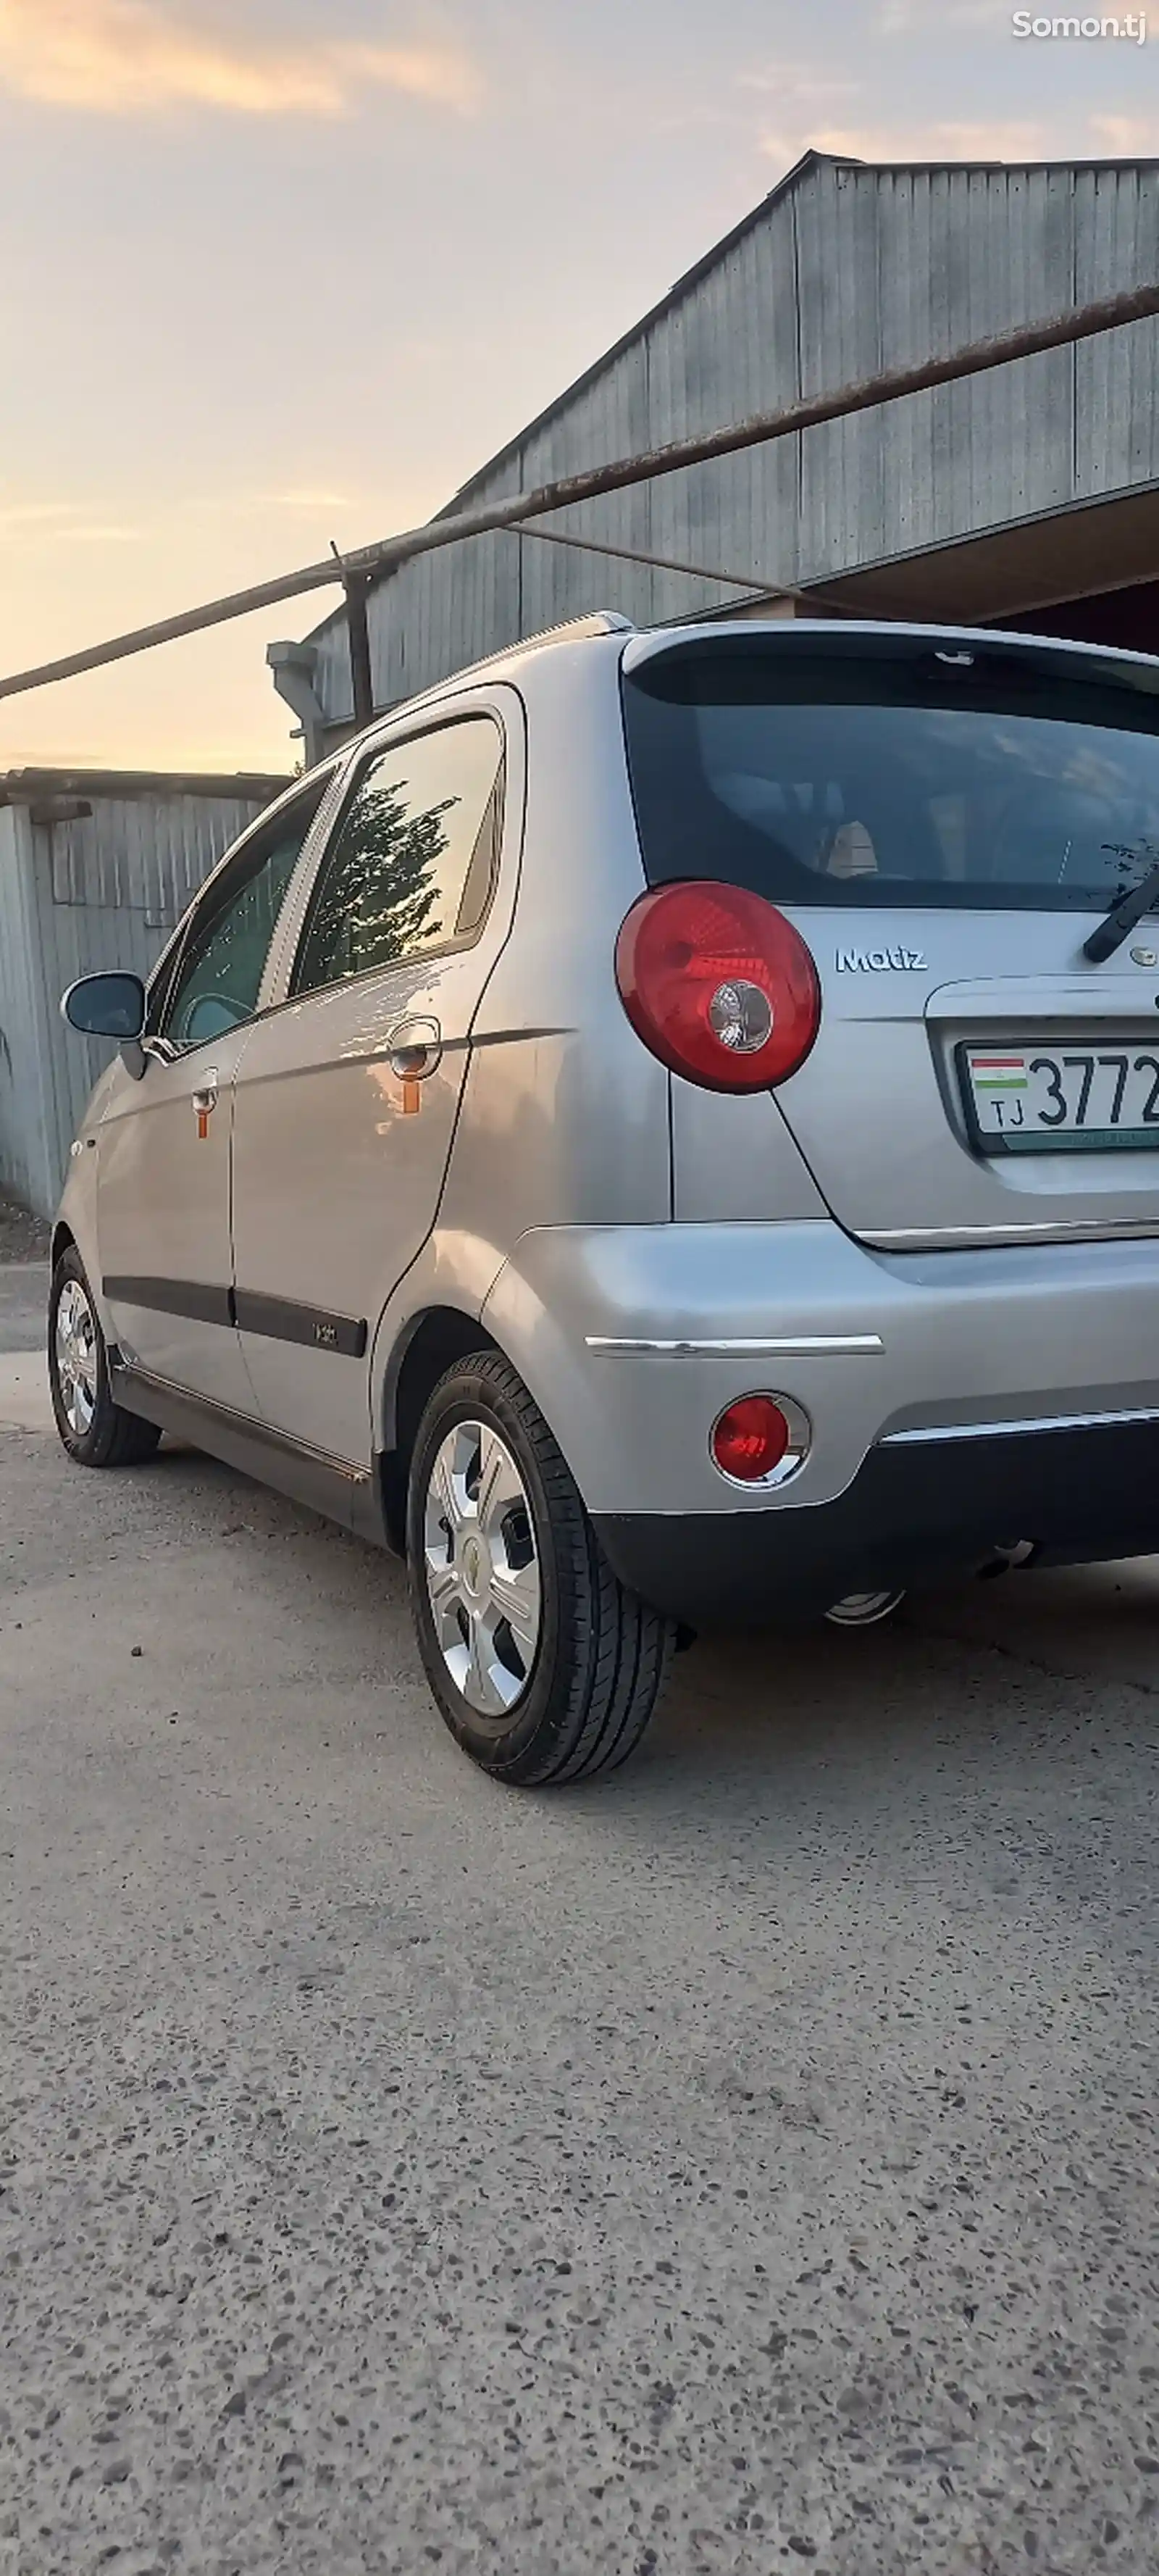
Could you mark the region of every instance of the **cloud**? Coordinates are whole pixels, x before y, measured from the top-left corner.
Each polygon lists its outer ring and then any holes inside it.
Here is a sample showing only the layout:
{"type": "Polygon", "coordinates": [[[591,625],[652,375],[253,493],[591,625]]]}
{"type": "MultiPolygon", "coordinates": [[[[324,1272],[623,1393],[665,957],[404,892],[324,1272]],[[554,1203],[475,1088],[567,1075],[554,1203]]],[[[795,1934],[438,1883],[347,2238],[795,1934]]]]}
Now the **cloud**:
{"type": "Polygon", "coordinates": [[[0,536],[12,541],[27,539],[34,543],[120,543],[136,541],[143,533],[141,529],[121,523],[86,519],[80,504],[74,502],[50,501],[7,503],[0,501],[0,536]]]}
{"type": "Polygon", "coordinates": [[[51,533],[56,542],[92,544],[109,544],[134,543],[141,540],[145,531],[135,527],[117,524],[80,522],[56,528],[51,533]]]}
{"type": "Polygon", "coordinates": [[[968,160],[1018,162],[1049,157],[1050,146],[1046,128],[1036,119],[1001,121],[951,121],[938,124],[931,131],[934,156],[968,160]]]}
{"type": "Polygon", "coordinates": [[[323,489],[299,489],[261,494],[260,499],[269,505],[280,509],[309,512],[332,509],[344,510],[353,506],[350,495],[323,489]]]}
{"type": "Polygon", "coordinates": [[[837,79],[809,64],[778,63],[770,67],[740,74],[739,85],[743,89],[772,94],[780,101],[790,102],[795,106],[820,104],[856,94],[859,84],[851,80],[837,79]]]}
{"type": "Polygon", "coordinates": [[[368,90],[391,91],[464,113],[473,106],[479,89],[470,59],[449,44],[377,44],[324,36],[294,45],[238,24],[243,9],[236,5],[229,23],[215,33],[193,0],[0,0],[0,89],[47,104],[105,114],[142,115],[188,106],[253,117],[302,116],[332,120],[354,112],[368,90]]]}
{"type": "Polygon", "coordinates": [[[1011,14],[1009,0],[883,0],[876,19],[879,32],[886,34],[902,34],[935,20],[940,24],[961,26],[993,24],[1005,26],[1008,32],[1011,14]]]}
{"type": "Polygon", "coordinates": [[[1159,118],[1153,115],[1145,118],[1108,114],[1095,114],[1090,119],[1091,130],[1101,146],[1113,157],[1151,157],[1159,148],[1159,118]]]}
{"type": "Polygon", "coordinates": [[[784,169],[794,164],[809,146],[822,150],[836,148],[823,138],[833,119],[846,116],[861,93],[860,82],[837,77],[811,63],[780,61],[739,74],[736,88],[768,102],[757,136],[758,149],[784,169]]]}
{"type": "Polygon", "coordinates": [[[43,530],[73,515],[75,505],[57,501],[0,504],[0,531],[15,532],[24,529],[43,530]]]}
{"type": "Polygon", "coordinates": [[[795,129],[765,130],[759,139],[763,153],[784,168],[790,167],[808,145],[826,154],[869,162],[950,161],[996,161],[1017,162],[1045,158],[1050,147],[1044,127],[1034,120],[970,122],[932,121],[902,126],[850,126],[810,129],[806,135],[795,129]]]}
{"type": "MultiPolygon", "coordinates": [[[[739,87],[771,101],[758,137],[760,151],[785,170],[809,147],[836,157],[876,162],[919,160],[1020,161],[1041,158],[1048,149],[1047,129],[1035,118],[971,120],[906,117],[888,121],[857,112],[865,97],[865,84],[807,62],[782,64],[740,75],[739,87]]],[[[895,0],[898,7],[909,6],[911,0],[895,0]]]]}

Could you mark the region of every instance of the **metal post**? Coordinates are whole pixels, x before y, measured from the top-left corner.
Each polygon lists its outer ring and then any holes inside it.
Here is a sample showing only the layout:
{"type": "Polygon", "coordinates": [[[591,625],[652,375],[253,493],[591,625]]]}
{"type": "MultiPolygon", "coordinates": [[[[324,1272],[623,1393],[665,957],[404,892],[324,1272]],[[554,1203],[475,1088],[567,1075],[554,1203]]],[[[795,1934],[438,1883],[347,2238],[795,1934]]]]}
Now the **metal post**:
{"type": "Polygon", "coordinates": [[[372,722],[375,711],[367,605],[372,579],[367,574],[352,574],[344,577],[346,599],[355,729],[360,731],[372,722]]]}
{"type": "Polygon", "coordinates": [[[367,603],[374,579],[365,571],[355,571],[345,561],[335,541],[331,539],[331,551],[341,579],[345,595],[351,676],[354,729],[361,732],[372,721],[374,714],[373,680],[370,650],[367,603]]]}

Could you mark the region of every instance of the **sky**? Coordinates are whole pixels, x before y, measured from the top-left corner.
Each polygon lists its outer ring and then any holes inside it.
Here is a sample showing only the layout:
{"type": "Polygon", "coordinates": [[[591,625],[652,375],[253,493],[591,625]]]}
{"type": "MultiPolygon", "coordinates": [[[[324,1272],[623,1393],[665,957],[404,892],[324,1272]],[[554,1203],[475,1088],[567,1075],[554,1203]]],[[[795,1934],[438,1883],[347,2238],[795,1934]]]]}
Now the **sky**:
{"type": "MultiPolygon", "coordinates": [[[[1145,43],[1019,38],[1004,0],[473,0],[0,0],[0,263],[5,318],[0,453],[0,672],[13,671],[272,574],[419,522],[635,320],[811,146],[871,158],[1159,154],[1159,0],[1145,43]]],[[[286,768],[291,722],[265,670],[266,641],[307,632],[331,602],[327,592],[0,706],[0,768],[39,764],[286,768]]]]}

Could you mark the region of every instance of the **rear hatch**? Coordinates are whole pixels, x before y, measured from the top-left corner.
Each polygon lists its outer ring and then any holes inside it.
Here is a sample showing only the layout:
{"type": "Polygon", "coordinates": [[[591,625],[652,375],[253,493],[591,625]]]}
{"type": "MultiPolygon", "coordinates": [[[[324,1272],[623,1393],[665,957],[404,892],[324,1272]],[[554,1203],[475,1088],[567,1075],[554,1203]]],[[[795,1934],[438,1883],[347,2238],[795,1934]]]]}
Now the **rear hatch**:
{"type": "Polygon", "coordinates": [[[795,625],[641,640],[625,653],[624,692],[630,766],[648,880],[714,878],[756,890],[792,918],[815,958],[823,998],[818,1038],[802,1067],[766,1099],[769,1119],[784,1118],[833,1213],[853,1235],[893,1247],[1159,1231],[1159,922],[1143,917],[1106,961],[1091,962],[1083,942],[1159,861],[1159,664],[1020,639],[914,630],[795,625]]]}

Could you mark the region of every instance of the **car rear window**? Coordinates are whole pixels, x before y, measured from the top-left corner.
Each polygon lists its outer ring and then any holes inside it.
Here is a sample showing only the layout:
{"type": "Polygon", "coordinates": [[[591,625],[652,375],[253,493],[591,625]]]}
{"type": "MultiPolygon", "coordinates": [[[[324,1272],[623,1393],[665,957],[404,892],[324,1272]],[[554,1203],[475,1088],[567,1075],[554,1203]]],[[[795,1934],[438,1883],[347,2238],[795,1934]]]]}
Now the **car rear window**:
{"type": "Polygon", "coordinates": [[[746,886],[780,903],[1081,909],[1104,907],[1159,860],[1159,672],[1076,660],[1073,674],[1043,653],[893,644],[882,655],[724,638],[675,646],[625,669],[624,705],[630,771],[648,881],[708,876],[746,886]]]}

